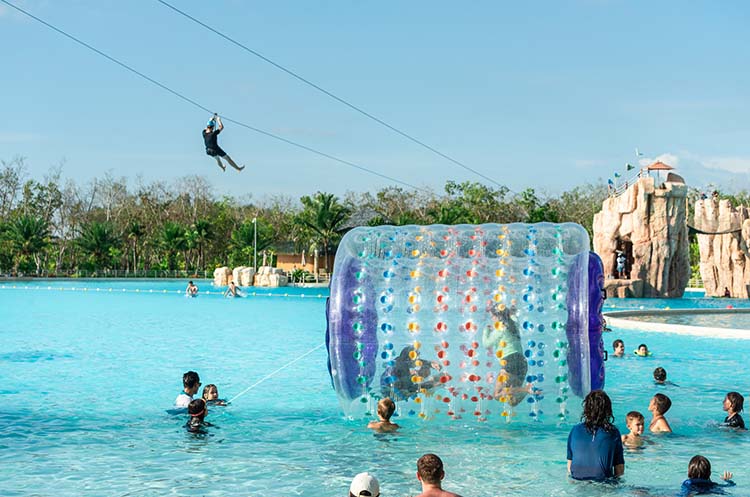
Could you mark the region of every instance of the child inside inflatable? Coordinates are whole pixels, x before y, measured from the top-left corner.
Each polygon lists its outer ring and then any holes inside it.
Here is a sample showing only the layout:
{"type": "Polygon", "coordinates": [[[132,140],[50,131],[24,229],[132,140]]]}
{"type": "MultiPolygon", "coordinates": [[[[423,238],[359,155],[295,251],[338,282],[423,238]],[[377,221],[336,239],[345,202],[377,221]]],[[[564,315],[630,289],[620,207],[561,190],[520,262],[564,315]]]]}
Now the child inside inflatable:
{"type": "Polygon", "coordinates": [[[371,414],[379,398],[390,397],[398,404],[398,414],[426,419],[526,420],[556,423],[576,415],[582,398],[591,390],[604,387],[602,328],[603,274],[601,260],[589,250],[589,234],[578,224],[508,224],[357,227],[345,235],[337,251],[329,301],[327,339],[331,379],[346,416],[357,417],[371,414]]]}

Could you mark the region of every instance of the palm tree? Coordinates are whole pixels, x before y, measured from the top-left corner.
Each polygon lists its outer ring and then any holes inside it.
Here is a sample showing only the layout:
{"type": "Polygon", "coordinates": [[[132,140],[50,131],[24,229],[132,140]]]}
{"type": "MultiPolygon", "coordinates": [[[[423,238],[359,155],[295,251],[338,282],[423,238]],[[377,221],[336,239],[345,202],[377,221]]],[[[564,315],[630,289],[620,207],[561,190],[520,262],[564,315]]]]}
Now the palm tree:
{"type": "Polygon", "coordinates": [[[249,264],[254,253],[258,254],[273,245],[273,230],[269,225],[257,219],[257,227],[250,221],[245,221],[232,232],[230,240],[231,264],[249,264]],[[257,237],[257,246],[253,249],[257,237]]]}
{"type": "Polygon", "coordinates": [[[313,231],[319,239],[323,247],[325,260],[325,268],[328,272],[328,259],[329,249],[332,243],[340,236],[339,230],[350,215],[350,210],[339,202],[335,195],[321,192],[317,192],[313,197],[305,196],[300,199],[303,205],[303,210],[299,217],[299,222],[313,231]]]}
{"type": "Polygon", "coordinates": [[[145,234],[145,230],[139,221],[131,220],[128,224],[125,232],[126,238],[130,241],[133,258],[133,271],[136,272],[138,267],[138,250],[139,242],[145,234]]]}
{"type": "Polygon", "coordinates": [[[205,251],[205,245],[208,241],[212,240],[214,236],[213,231],[213,224],[209,221],[204,219],[202,220],[198,220],[193,224],[192,229],[195,235],[195,241],[198,251],[198,260],[197,265],[200,270],[205,269],[204,265],[205,251]]]}
{"type": "MultiPolygon", "coordinates": [[[[165,251],[167,259],[167,267],[170,271],[176,269],[176,265],[175,256],[178,251],[185,253],[187,249],[187,242],[185,236],[185,228],[178,223],[167,221],[162,227],[159,240],[161,247],[165,251]]],[[[185,255],[186,263],[187,265],[187,258],[185,255]]]]}
{"type": "Polygon", "coordinates": [[[111,249],[116,249],[119,244],[119,239],[112,224],[108,222],[101,222],[93,221],[88,224],[83,226],[76,241],[77,245],[88,257],[93,264],[95,269],[108,269],[111,265],[111,249]]]}
{"type": "Polygon", "coordinates": [[[22,215],[11,222],[7,228],[7,236],[16,255],[14,267],[16,273],[21,260],[29,257],[34,259],[36,267],[36,274],[39,275],[41,271],[42,259],[42,253],[50,244],[50,231],[48,222],[42,218],[28,215],[22,215]]]}

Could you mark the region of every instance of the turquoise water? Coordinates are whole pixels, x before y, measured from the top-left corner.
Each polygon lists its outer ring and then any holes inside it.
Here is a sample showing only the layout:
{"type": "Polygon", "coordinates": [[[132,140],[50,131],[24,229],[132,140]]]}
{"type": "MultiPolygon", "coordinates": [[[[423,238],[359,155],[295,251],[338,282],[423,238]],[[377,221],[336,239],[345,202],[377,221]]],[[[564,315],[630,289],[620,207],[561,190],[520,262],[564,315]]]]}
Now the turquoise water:
{"type": "MultiPolygon", "coordinates": [[[[446,463],[446,487],[467,496],[478,495],[638,495],[635,486],[650,486],[654,495],[673,494],[685,476],[688,459],[698,452],[710,458],[717,473],[725,468],[735,471],[736,495],[750,495],[750,435],[718,429],[724,394],[730,390],[750,393],[745,361],[750,355],[750,343],[616,329],[604,337],[608,346],[616,338],[624,338],[628,352],[644,341],[654,353],[649,359],[631,357],[607,362],[607,390],[613,398],[617,425],[624,431],[624,414],[633,408],[647,414],[648,399],[658,390],[669,394],[674,404],[667,416],[676,432],[673,436],[652,437],[654,444],[626,455],[626,476],[618,487],[569,483],[565,476],[565,445],[569,426],[534,429],[465,420],[436,424],[412,418],[397,420],[404,428],[395,436],[376,436],[364,429],[361,421],[344,420],[328,377],[323,342],[325,326],[323,290],[277,289],[241,299],[221,299],[218,294],[189,299],[180,296],[186,281],[54,281],[0,286],[0,464],[6,477],[0,480],[0,495],[141,496],[166,495],[345,496],[352,476],[366,469],[380,478],[382,495],[414,495],[420,491],[414,476],[416,458],[429,450],[440,454],[446,463]],[[203,384],[216,383],[222,397],[229,398],[258,383],[229,407],[212,409],[206,418],[215,424],[206,438],[189,435],[182,428],[185,419],[166,414],[181,386],[181,374],[190,368],[199,371],[203,384]],[[663,366],[676,386],[657,387],[650,381],[654,367],[663,366]],[[268,374],[308,353],[303,359],[265,379],[268,374]]],[[[687,298],[678,300],[609,300],[605,309],[726,307],[726,299],[687,298]]],[[[209,282],[200,281],[201,290],[211,289],[209,282]]]]}
{"type": "Polygon", "coordinates": [[[649,315],[629,316],[626,319],[630,320],[648,322],[706,327],[729,328],[747,330],[750,335],[750,315],[746,314],[673,314],[668,315],[648,314],[649,315]]]}

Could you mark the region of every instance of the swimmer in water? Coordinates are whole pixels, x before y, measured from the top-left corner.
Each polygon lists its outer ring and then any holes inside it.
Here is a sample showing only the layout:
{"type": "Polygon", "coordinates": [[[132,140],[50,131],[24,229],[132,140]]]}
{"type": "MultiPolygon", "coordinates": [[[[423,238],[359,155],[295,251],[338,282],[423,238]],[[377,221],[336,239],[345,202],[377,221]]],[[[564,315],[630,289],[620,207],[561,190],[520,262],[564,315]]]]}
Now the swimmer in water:
{"type": "Polygon", "coordinates": [[[207,405],[212,405],[225,406],[227,401],[218,398],[218,390],[215,384],[209,384],[204,387],[202,394],[203,399],[207,405]]]}
{"type": "Polygon", "coordinates": [[[212,425],[204,420],[207,413],[207,407],[205,401],[202,399],[194,399],[188,406],[188,413],[190,418],[184,427],[191,433],[205,433],[204,427],[212,425]]]}
{"type": "Polygon", "coordinates": [[[391,422],[390,419],[395,411],[395,404],[392,399],[387,397],[382,399],[378,402],[377,411],[379,421],[373,421],[368,424],[367,428],[380,432],[392,432],[398,430],[399,425],[391,422]]]}
{"type": "Polygon", "coordinates": [[[194,281],[189,281],[188,285],[186,288],[185,292],[186,296],[192,297],[196,297],[198,293],[198,287],[192,282],[194,281]]]}

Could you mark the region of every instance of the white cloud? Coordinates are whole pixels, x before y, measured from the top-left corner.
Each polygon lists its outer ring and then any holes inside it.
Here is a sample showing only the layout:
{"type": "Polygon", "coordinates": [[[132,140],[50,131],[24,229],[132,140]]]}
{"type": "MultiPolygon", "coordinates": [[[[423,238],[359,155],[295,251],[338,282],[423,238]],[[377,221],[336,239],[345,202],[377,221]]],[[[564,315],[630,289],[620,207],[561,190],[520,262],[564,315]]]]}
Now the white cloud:
{"type": "Polygon", "coordinates": [[[712,158],[708,158],[703,161],[708,168],[723,170],[737,173],[746,173],[750,172],[750,157],[714,157],[712,158]]]}
{"type": "Polygon", "coordinates": [[[680,158],[676,155],[671,153],[663,153],[653,158],[645,157],[639,159],[639,163],[643,168],[655,162],[659,161],[666,164],[676,168],[678,167],[680,162],[680,158]]]}

